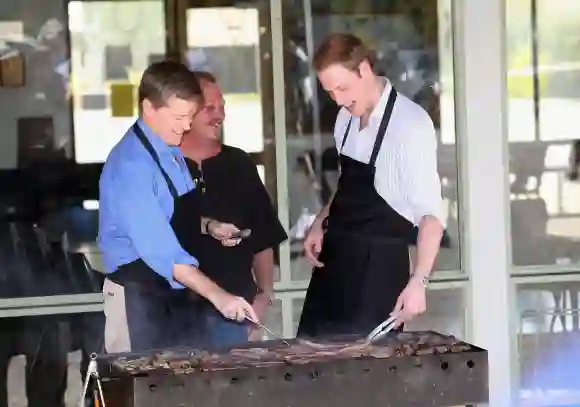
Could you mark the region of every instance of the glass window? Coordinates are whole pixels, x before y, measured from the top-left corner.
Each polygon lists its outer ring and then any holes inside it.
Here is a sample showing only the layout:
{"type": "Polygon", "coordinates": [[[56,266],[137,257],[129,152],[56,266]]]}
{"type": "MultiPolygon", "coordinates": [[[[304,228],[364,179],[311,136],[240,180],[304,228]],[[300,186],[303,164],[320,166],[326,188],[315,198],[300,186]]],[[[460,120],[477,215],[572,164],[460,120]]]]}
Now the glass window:
{"type": "Polygon", "coordinates": [[[376,53],[376,70],[390,79],[398,90],[424,107],[430,115],[437,129],[439,169],[447,214],[447,228],[437,266],[437,270],[460,270],[457,204],[457,177],[453,85],[452,42],[451,23],[452,18],[451,1],[387,2],[366,1],[350,2],[329,1],[284,2],[284,47],[288,184],[291,248],[292,280],[309,280],[311,269],[303,258],[301,241],[314,216],[328,200],[334,189],[338,178],[337,153],[333,137],[333,129],[338,108],[320,86],[314,73],[310,68],[309,57],[324,38],[332,32],[351,32],[362,38],[376,53]]]}
{"type": "Polygon", "coordinates": [[[31,6],[23,2],[2,2],[0,9],[0,119],[2,125],[2,137],[0,137],[0,169],[4,172],[30,166],[41,161],[58,158],[71,158],[73,153],[72,120],[67,90],[68,63],[70,50],[66,9],[62,7],[62,2],[52,0],[40,3],[35,7],[37,12],[31,12],[31,6]]]}
{"type": "Polygon", "coordinates": [[[96,201],[96,182],[100,171],[98,166],[87,164],[102,162],[115,142],[123,136],[136,114],[134,88],[142,71],[152,59],[165,54],[164,0],[126,1],[29,0],[0,2],[0,122],[2,126],[0,143],[0,331],[0,405],[23,406],[52,406],[77,405],[90,352],[102,352],[104,316],[100,309],[103,275],[94,270],[103,268],[95,245],[98,215],[96,201]],[[24,313],[64,312],[58,315],[24,315],[24,313]],[[66,298],[67,304],[63,306],[61,294],[81,294],[66,298]]]}
{"type": "Polygon", "coordinates": [[[249,153],[262,152],[264,148],[264,137],[262,105],[263,97],[260,84],[261,62],[260,54],[266,50],[260,50],[260,24],[265,22],[260,20],[260,7],[264,7],[259,1],[254,4],[246,2],[242,7],[200,7],[187,10],[187,62],[191,69],[208,71],[214,74],[220,84],[226,103],[226,116],[223,132],[224,143],[240,148],[249,153]],[[239,66],[246,66],[251,69],[240,70],[239,66]]]}
{"type": "Polygon", "coordinates": [[[0,297],[22,297],[95,292],[85,269],[103,269],[95,242],[98,220],[97,185],[100,167],[91,163],[102,163],[114,144],[123,136],[137,114],[135,89],[142,72],[150,62],[166,54],[164,0],[89,1],[69,0],[64,2],[51,0],[39,3],[5,2],[0,6],[0,117],[3,131],[0,143],[0,183],[3,193],[0,199],[0,254],[5,270],[10,270],[10,284],[4,284],[0,297]],[[75,269],[75,278],[82,274],[82,284],[71,283],[63,273],[60,280],[50,277],[50,284],[26,284],[27,279],[47,278],[51,265],[66,262],[66,252],[84,255],[91,265],[75,269]]]}
{"type": "MultiPolygon", "coordinates": [[[[414,320],[406,326],[406,330],[416,331],[417,330],[431,330],[447,334],[454,335],[459,338],[464,338],[466,334],[466,329],[465,312],[467,301],[464,288],[444,288],[433,285],[434,288],[427,291],[427,302],[428,308],[426,312],[414,320]]],[[[292,299],[293,335],[297,330],[304,301],[303,297],[292,299]]]]}
{"type": "MultiPolygon", "coordinates": [[[[283,336],[283,323],[282,300],[280,299],[275,299],[272,303],[272,305],[268,308],[267,313],[263,321],[262,321],[265,326],[269,328],[272,332],[278,336],[283,336]]],[[[269,337],[267,332],[264,332],[263,338],[272,339],[274,338],[269,337]]]]}
{"type": "Polygon", "coordinates": [[[164,58],[166,53],[165,6],[162,0],[85,1],[70,0],[68,4],[71,48],[70,63],[71,67],[70,92],[73,96],[73,107],[75,136],[74,140],[76,161],[82,164],[103,162],[112,148],[125,133],[134,121],[137,114],[136,90],[143,71],[153,61],[164,58]]]}
{"type": "Polygon", "coordinates": [[[580,380],[576,369],[580,361],[580,351],[578,345],[580,338],[579,322],[580,314],[578,304],[580,293],[580,278],[562,281],[519,283],[517,287],[518,325],[518,339],[520,366],[520,376],[522,405],[578,405],[580,401],[580,380]]]}
{"type": "Polygon", "coordinates": [[[577,28],[580,23],[580,3],[575,1],[519,0],[507,0],[507,41],[509,133],[511,203],[511,218],[513,262],[517,266],[540,265],[566,265],[580,261],[580,185],[578,181],[578,167],[580,163],[580,132],[580,45],[577,28]]]}
{"type": "MultiPolygon", "coordinates": [[[[271,20],[269,2],[259,1],[233,1],[223,5],[218,2],[208,2],[202,6],[199,2],[189,1],[189,7],[185,11],[186,38],[185,49],[185,59],[190,69],[210,72],[216,77],[225,100],[225,117],[222,134],[223,142],[231,146],[237,147],[248,153],[257,166],[259,174],[273,202],[276,202],[276,153],[274,140],[272,95],[273,89],[271,51],[271,20]]],[[[276,281],[279,281],[279,269],[276,269],[276,281]]]]}

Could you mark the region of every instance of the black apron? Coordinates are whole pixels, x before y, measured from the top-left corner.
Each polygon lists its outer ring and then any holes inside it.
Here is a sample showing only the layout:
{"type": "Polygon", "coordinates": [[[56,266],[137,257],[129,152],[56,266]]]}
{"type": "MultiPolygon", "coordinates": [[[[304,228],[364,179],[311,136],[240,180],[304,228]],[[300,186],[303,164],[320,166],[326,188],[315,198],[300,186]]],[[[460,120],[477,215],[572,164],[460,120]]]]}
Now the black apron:
{"type": "Polygon", "coordinates": [[[306,296],[297,335],[313,337],[328,335],[367,334],[381,322],[389,317],[401,292],[409,281],[410,261],[408,248],[409,238],[414,228],[413,224],[394,210],[377,192],[374,185],[376,160],[391,117],[397,94],[393,87],[390,94],[378,131],[369,163],[365,164],[341,154],[351,127],[352,117],[349,122],[341,145],[340,156],[341,172],[336,193],[329,209],[329,215],[324,222],[325,232],[322,249],[319,258],[325,267],[314,269],[306,296]]]}

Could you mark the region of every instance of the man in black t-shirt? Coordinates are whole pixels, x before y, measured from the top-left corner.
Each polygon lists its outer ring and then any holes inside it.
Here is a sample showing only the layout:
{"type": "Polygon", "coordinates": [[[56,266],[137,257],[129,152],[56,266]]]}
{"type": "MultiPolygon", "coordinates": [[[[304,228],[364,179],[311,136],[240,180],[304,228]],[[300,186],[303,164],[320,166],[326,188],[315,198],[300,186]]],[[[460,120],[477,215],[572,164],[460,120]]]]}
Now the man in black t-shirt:
{"type": "MultiPolygon", "coordinates": [[[[202,215],[234,224],[241,230],[250,229],[251,234],[234,247],[223,247],[219,241],[200,236],[199,245],[195,253],[200,265],[208,277],[232,294],[243,297],[252,305],[259,319],[263,319],[273,297],[274,248],[287,239],[287,235],[278,219],[270,198],[249,155],[240,149],[221,143],[221,130],[225,115],[223,96],[214,76],[206,72],[196,72],[204,97],[204,106],[193,119],[190,132],[184,135],[181,147],[187,165],[197,186],[202,190],[202,215]]],[[[261,333],[257,327],[225,319],[210,307],[206,310],[208,330],[212,344],[225,346],[246,341],[248,337],[259,338],[261,333]]]]}

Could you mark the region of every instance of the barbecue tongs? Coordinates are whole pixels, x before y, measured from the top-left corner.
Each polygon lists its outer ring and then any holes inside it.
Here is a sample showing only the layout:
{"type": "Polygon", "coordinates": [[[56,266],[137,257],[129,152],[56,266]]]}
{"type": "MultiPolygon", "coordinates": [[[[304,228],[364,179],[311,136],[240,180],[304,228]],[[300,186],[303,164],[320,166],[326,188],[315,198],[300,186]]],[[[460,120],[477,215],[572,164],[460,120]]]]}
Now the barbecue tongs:
{"type": "Polygon", "coordinates": [[[253,318],[246,314],[245,318],[252,323],[256,325],[265,331],[269,334],[275,339],[280,341],[286,345],[286,346],[291,347],[290,343],[285,340],[277,335],[264,325],[258,321],[254,320],[253,318]]]}
{"type": "Polygon", "coordinates": [[[389,333],[394,327],[397,321],[397,317],[392,316],[384,321],[374,329],[371,333],[366,336],[365,343],[368,344],[374,342],[381,339],[389,333]]]}

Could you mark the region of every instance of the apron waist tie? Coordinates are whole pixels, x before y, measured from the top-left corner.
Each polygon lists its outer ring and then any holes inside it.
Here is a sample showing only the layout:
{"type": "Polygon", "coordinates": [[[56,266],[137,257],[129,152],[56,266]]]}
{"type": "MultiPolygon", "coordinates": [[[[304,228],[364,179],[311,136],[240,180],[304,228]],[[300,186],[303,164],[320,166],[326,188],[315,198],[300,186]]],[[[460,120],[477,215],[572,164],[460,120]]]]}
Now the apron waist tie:
{"type": "Polygon", "coordinates": [[[392,244],[403,245],[409,245],[410,243],[409,239],[405,238],[385,235],[371,235],[360,232],[337,227],[328,227],[324,229],[326,234],[330,235],[332,237],[352,237],[366,241],[370,243],[377,244],[387,244],[394,245],[392,244]]]}

